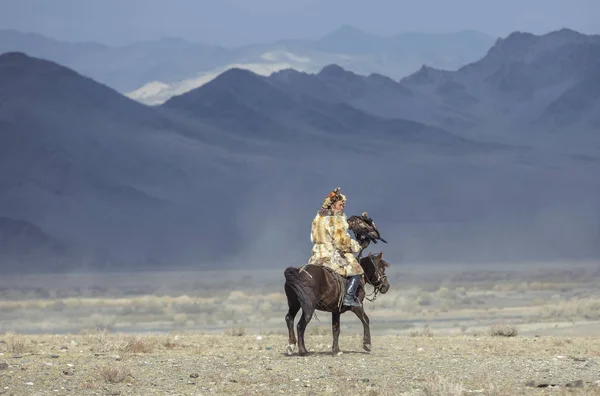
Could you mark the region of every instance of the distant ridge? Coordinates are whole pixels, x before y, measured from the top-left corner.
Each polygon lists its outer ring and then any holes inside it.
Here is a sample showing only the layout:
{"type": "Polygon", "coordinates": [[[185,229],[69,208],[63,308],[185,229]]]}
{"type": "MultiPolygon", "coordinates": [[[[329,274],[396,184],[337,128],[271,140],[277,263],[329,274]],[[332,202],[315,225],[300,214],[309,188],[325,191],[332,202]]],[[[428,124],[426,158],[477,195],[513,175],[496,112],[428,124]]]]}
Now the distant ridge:
{"type": "Polygon", "coordinates": [[[193,43],[177,38],[171,37],[119,47],[112,47],[95,43],[68,43],[48,38],[38,34],[23,33],[13,30],[0,30],[0,52],[21,51],[33,56],[55,61],[79,72],[147,104],[161,104],[169,98],[195,88],[228,68],[243,67],[265,75],[287,68],[313,72],[328,64],[337,63],[346,68],[361,74],[379,73],[397,79],[412,72],[421,63],[433,64],[442,67],[456,68],[483,55],[495,38],[476,31],[467,31],[444,34],[431,34],[411,32],[384,37],[369,34],[348,26],[341,26],[317,40],[278,40],[271,43],[244,46],[230,49],[203,43],[193,43]]]}

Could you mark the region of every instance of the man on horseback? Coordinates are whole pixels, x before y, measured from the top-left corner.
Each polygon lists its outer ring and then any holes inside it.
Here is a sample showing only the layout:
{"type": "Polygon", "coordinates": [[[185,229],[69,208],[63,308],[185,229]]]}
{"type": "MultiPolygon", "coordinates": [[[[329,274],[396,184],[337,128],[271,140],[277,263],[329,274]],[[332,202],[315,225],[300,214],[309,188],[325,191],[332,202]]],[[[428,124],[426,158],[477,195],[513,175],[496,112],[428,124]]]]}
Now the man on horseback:
{"type": "Polygon", "coordinates": [[[353,254],[361,251],[361,246],[356,240],[352,239],[348,231],[348,224],[346,216],[343,212],[346,202],[346,198],[340,191],[339,186],[327,196],[320,210],[312,221],[311,240],[313,244],[312,255],[308,263],[328,267],[343,276],[349,279],[343,302],[344,306],[361,306],[355,295],[359,285],[363,270],[353,254]]]}

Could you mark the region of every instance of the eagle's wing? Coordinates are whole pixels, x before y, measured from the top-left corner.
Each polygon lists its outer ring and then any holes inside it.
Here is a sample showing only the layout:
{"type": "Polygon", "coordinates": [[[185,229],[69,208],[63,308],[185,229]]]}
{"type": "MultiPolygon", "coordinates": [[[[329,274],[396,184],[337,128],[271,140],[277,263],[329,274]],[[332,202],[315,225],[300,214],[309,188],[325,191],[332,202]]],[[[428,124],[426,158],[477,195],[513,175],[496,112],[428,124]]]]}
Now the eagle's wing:
{"type": "Polygon", "coordinates": [[[350,229],[354,231],[360,228],[360,223],[362,222],[360,218],[361,217],[356,216],[352,215],[354,216],[350,216],[347,221],[350,229]]]}
{"type": "Polygon", "coordinates": [[[348,224],[350,229],[354,232],[357,237],[363,237],[369,233],[370,232],[370,228],[360,216],[350,216],[348,219],[348,224]]]}
{"type": "Polygon", "coordinates": [[[378,239],[386,243],[387,243],[381,236],[375,222],[370,217],[366,219],[364,217],[363,220],[368,224],[369,228],[369,233],[370,237],[374,239],[373,242],[378,239]]]}
{"type": "Polygon", "coordinates": [[[377,238],[380,238],[380,233],[374,221],[371,220],[372,227],[375,234],[376,234],[377,238]]]}
{"type": "Polygon", "coordinates": [[[372,234],[377,236],[378,233],[377,228],[373,220],[369,217],[367,218],[363,217],[363,219],[368,226],[372,234]]]}

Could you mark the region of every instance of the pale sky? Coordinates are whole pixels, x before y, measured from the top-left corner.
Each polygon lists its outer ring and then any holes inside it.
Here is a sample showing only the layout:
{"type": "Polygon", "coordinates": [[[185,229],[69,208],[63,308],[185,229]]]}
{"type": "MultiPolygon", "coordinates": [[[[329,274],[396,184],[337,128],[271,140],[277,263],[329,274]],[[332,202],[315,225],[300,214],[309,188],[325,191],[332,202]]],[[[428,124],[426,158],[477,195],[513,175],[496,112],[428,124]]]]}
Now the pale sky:
{"type": "Polygon", "coordinates": [[[356,0],[0,0],[0,28],[40,33],[53,38],[70,41],[94,41],[111,45],[128,44],[137,41],[155,40],[165,36],[180,37],[191,41],[230,46],[272,41],[285,38],[318,38],[344,24],[351,25],[366,32],[381,35],[389,35],[406,31],[433,32],[448,32],[471,29],[502,37],[516,30],[539,34],[566,27],[588,34],[600,32],[600,0],[356,0]]]}

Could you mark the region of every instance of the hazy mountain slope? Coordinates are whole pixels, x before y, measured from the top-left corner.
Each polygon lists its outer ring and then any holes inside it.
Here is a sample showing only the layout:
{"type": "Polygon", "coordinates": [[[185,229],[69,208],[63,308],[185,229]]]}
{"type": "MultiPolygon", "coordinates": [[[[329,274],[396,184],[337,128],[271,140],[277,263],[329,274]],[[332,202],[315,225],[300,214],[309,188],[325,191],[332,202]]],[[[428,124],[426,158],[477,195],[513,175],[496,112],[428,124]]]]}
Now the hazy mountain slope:
{"type": "Polygon", "coordinates": [[[346,70],[337,65],[327,65],[319,73],[309,74],[287,69],[270,75],[270,79],[276,81],[287,91],[291,94],[300,94],[333,103],[346,103],[356,108],[381,117],[390,118],[402,118],[446,128],[454,128],[470,127],[481,121],[476,116],[449,106],[439,99],[417,90],[412,90],[395,81],[388,77],[377,74],[362,76],[346,70]]]}
{"type": "Polygon", "coordinates": [[[498,41],[482,59],[453,71],[424,66],[399,82],[379,74],[360,75],[336,65],[327,65],[320,72],[311,74],[289,69],[274,73],[269,78],[290,95],[308,97],[331,103],[344,103],[380,117],[406,119],[442,128],[465,137],[551,149],[598,154],[600,147],[600,137],[596,131],[598,102],[596,86],[598,71],[600,67],[600,36],[588,36],[564,29],[539,36],[518,32],[498,41]]]}
{"type": "MultiPolygon", "coordinates": [[[[587,146],[584,142],[594,138],[600,139],[594,128],[594,107],[597,102],[593,87],[600,64],[600,35],[584,35],[568,29],[564,29],[539,36],[517,32],[497,41],[484,58],[454,71],[445,71],[423,68],[416,73],[401,80],[401,84],[411,90],[429,96],[432,104],[444,100],[452,109],[479,117],[480,122],[472,127],[469,136],[477,135],[493,139],[504,139],[531,144],[542,144],[547,132],[568,129],[574,129],[572,134],[561,134],[569,139],[581,139],[580,147],[587,146]],[[568,92],[575,92],[587,103],[579,109],[576,117],[559,113],[573,111],[567,106],[558,104],[576,95],[568,92]],[[586,85],[591,90],[587,93],[581,91],[586,85]],[[561,119],[559,123],[553,124],[549,121],[561,119]]],[[[554,145],[559,146],[568,142],[559,138],[552,140],[554,145]]]]}
{"type": "MultiPolygon", "coordinates": [[[[41,270],[54,270],[61,267],[71,259],[69,249],[61,242],[51,237],[38,227],[25,221],[14,220],[6,217],[0,217],[0,263],[6,263],[10,262],[14,268],[25,267],[32,263],[36,263],[41,270]]],[[[3,271],[9,269],[2,266],[3,271]]]]}
{"type": "Polygon", "coordinates": [[[568,89],[549,105],[545,109],[541,117],[540,122],[553,128],[559,129],[571,126],[576,126],[589,124],[593,127],[600,128],[600,63],[599,68],[594,72],[590,73],[588,77],[583,78],[568,89]]]}
{"type": "MultiPolygon", "coordinates": [[[[315,145],[332,144],[357,150],[370,146],[377,141],[381,142],[389,148],[399,144],[454,144],[484,148],[482,146],[453,135],[441,129],[411,121],[399,119],[384,119],[343,103],[337,103],[331,98],[309,95],[302,89],[298,92],[292,91],[289,85],[283,85],[275,78],[264,77],[246,70],[231,69],[205,85],[182,95],[170,99],[161,107],[183,112],[230,131],[237,130],[249,137],[259,135],[272,141],[284,141],[311,147],[315,145]]],[[[329,91],[330,96],[336,96],[336,91],[329,91]]]]}
{"type": "MultiPolygon", "coordinates": [[[[281,268],[306,261],[311,248],[308,236],[311,220],[327,192],[339,185],[348,196],[348,214],[368,210],[390,243],[382,247],[391,262],[431,260],[493,260],[533,258],[598,257],[600,182],[600,162],[588,157],[570,157],[505,146],[478,143],[431,126],[405,120],[382,118],[348,105],[293,92],[279,82],[241,70],[231,70],[203,87],[173,99],[160,107],[147,107],[55,63],[11,53],[0,56],[0,216],[32,227],[45,238],[31,237],[24,245],[26,249],[39,249],[61,267],[126,268],[192,266],[197,268],[262,267],[281,268]],[[49,249],[55,241],[67,251],[49,249]]],[[[35,270],[48,265],[24,254],[19,263],[4,256],[1,269],[35,270]]]]}
{"type": "MultiPolygon", "coordinates": [[[[0,215],[32,223],[48,234],[77,246],[83,251],[92,250],[97,258],[105,254],[107,261],[126,258],[139,263],[177,253],[183,260],[200,251],[208,258],[220,247],[218,241],[200,247],[190,241],[209,236],[216,238],[224,231],[230,240],[236,241],[236,231],[221,229],[212,230],[202,229],[202,223],[218,218],[211,206],[228,203],[229,192],[235,188],[236,183],[253,182],[252,174],[266,160],[252,154],[252,148],[245,143],[246,155],[238,154],[236,139],[206,136],[216,130],[196,124],[188,124],[167,118],[158,111],[130,100],[112,90],[59,65],[18,54],[0,55],[0,123],[2,130],[0,137],[0,202],[0,215]]],[[[232,210],[230,215],[218,217],[223,225],[232,223],[236,211],[232,210]]]]}

